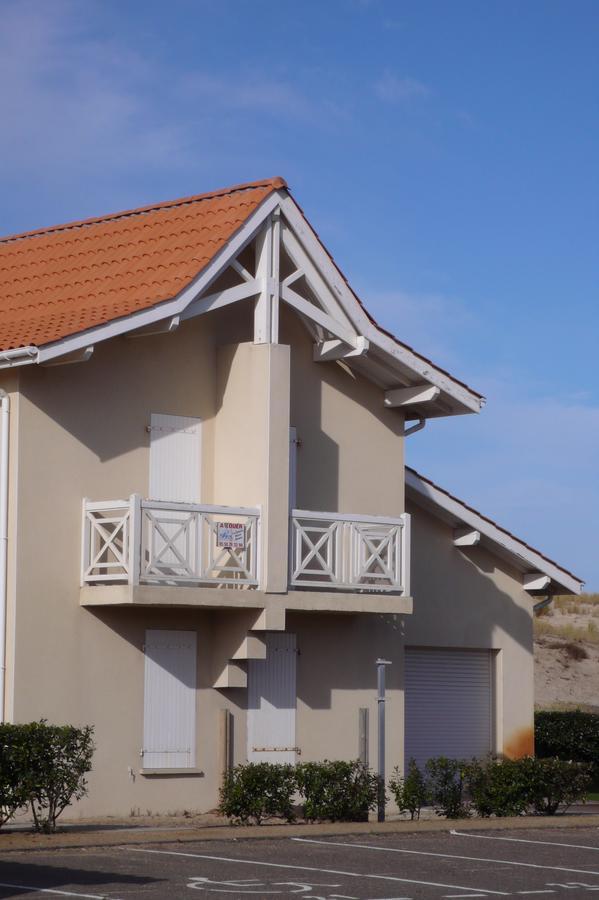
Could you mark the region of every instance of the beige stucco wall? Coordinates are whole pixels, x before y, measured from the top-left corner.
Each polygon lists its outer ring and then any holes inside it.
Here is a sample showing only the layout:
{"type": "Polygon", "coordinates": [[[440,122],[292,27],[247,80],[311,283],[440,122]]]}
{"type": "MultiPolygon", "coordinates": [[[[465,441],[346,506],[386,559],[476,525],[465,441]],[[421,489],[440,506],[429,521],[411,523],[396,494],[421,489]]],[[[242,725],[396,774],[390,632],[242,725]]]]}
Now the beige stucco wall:
{"type": "MultiPolygon", "coordinates": [[[[10,642],[9,694],[15,685],[14,705],[8,707],[15,722],[44,717],[51,721],[95,724],[97,747],[89,797],[75,808],[74,815],[208,809],[216,804],[219,709],[229,708],[234,716],[235,761],[245,759],[245,690],[213,690],[211,683],[226,654],[229,630],[237,632],[246,613],[236,610],[80,608],[81,499],[115,499],[148,492],[150,412],[161,412],[202,418],[202,500],[207,503],[261,505],[268,526],[263,553],[272,576],[266,590],[283,590],[287,561],[288,437],[290,395],[306,453],[301,463],[302,504],[322,509],[397,514],[403,510],[401,483],[401,417],[382,409],[382,391],[336,367],[311,362],[312,343],[300,327],[285,321],[291,347],[249,345],[252,317],[243,309],[235,320],[224,311],[183,324],[176,333],[100,343],[89,363],[22,370],[13,408],[11,539],[18,606],[9,623],[15,640],[10,642]],[[143,642],[146,628],[190,628],[198,631],[198,766],[206,775],[146,777],[139,774],[143,716],[143,642]],[[381,477],[381,464],[373,464],[379,445],[392,479],[381,477]],[[335,444],[335,458],[322,454],[323,447],[335,444]]],[[[401,652],[380,616],[331,616],[307,612],[286,627],[298,630],[304,653],[299,670],[298,730],[308,758],[356,755],[358,708],[373,702],[373,646],[388,654],[401,652]],[[326,711],[317,666],[337,630],[343,639],[323,674],[331,683],[328,708],[334,723],[325,742],[322,724],[326,711]]],[[[394,722],[402,719],[399,683],[390,687],[394,722]]]]}
{"type": "Polygon", "coordinates": [[[388,773],[396,765],[403,766],[403,623],[409,616],[322,614],[318,617],[300,613],[288,613],[286,629],[296,633],[299,653],[297,667],[297,744],[301,751],[301,761],[315,761],[325,759],[356,759],[359,754],[359,709],[369,709],[369,763],[376,769],[377,753],[377,682],[375,660],[379,657],[390,660],[393,664],[387,669],[386,718],[386,756],[388,773]]]}
{"type": "Polygon", "coordinates": [[[482,546],[460,549],[453,546],[453,528],[409,501],[407,507],[412,516],[412,576],[413,614],[405,618],[405,646],[440,647],[457,647],[495,650],[495,695],[497,715],[495,733],[496,751],[516,757],[533,751],[533,717],[534,713],[533,668],[532,598],[522,589],[521,575],[482,546]]]}
{"type": "Polygon", "coordinates": [[[289,347],[284,345],[242,343],[218,348],[216,356],[216,396],[217,414],[214,421],[214,495],[220,504],[261,507],[261,528],[264,589],[275,592],[286,591],[287,585],[289,443],[289,347]]]}
{"type": "Polygon", "coordinates": [[[291,424],[296,427],[300,444],[297,454],[297,506],[302,509],[363,514],[396,516],[404,511],[403,446],[403,414],[397,410],[386,409],[383,404],[384,391],[340,362],[313,363],[313,342],[296,316],[283,309],[281,323],[282,339],[291,345],[291,424]]]}

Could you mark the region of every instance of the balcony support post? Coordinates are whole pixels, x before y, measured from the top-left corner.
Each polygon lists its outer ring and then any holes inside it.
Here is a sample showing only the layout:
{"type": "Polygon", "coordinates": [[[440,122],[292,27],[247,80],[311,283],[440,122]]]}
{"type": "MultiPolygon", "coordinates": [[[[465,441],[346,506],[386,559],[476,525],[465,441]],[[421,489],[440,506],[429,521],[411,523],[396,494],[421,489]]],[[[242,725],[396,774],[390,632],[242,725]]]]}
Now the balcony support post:
{"type": "Polygon", "coordinates": [[[141,514],[141,496],[135,493],[130,495],[130,506],[129,519],[128,540],[129,544],[128,551],[128,583],[132,585],[138,585],[140,578],[142,533],[141,532],[142,525],[141,514]]]}

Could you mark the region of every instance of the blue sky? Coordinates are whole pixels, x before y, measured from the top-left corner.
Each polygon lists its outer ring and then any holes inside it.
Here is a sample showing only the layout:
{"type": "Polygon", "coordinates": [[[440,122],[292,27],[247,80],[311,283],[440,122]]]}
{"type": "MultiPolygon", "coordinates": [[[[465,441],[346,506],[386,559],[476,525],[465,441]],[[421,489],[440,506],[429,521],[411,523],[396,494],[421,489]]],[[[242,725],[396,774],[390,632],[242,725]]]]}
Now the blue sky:
{"type": "Polygon", "coordinates": [[[407,461],[585,578],[590,589],[599,590],[599,183],[599,3],[592,1],[367,0],[158,0],[0,0],[0,232],[8,233],[277,174],[283,175],[330,250],[381,324],[486,395],[489,403],[481,415],[436,421],[408,440],[407,461]]]}

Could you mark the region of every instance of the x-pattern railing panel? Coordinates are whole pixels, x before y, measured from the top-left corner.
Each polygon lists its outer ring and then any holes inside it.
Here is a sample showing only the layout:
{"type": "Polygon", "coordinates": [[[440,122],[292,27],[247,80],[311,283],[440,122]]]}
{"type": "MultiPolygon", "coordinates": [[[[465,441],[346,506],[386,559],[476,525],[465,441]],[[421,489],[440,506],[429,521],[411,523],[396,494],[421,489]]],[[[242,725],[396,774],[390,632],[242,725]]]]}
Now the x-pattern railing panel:
{"type": "Polygon", "coordinates": [[[400,569],[401,555],[401,525],[362,525],[358,523],[350,523],[352,548],[352,570],[350,578],[352,582],[362,584],[379,584],[390,587],[401,583],[401,573],[400,569]]]}
{"type": "Polygon", "coordinates": [[[341,533],[339,523],[323,520],[294,517],[292,521],[292,546],[293,550],[291,583],[319,586],[329,583],[334,584],[339,581],[339,544],[341,533]]]}
{"type": "Polygon", "coordinates": [[[171,578],[193,578],[195,570],[195,532],[197,525],[196,515],[190,514],[164,514],[145,508],[143,512],[142,534],[145,534],[141,576],[167,576],[171,578]]]}
{"type": "Polygon", "coordinates": [[[117,501],[111,505],[102,504],[99,509],[90,504],[84,511],[83,538],[83,566],[82,581],[105,580],[126,580],[128,576],[128,555],[130,524],[130,510],[128,504],[117,501]]]}
{"type": "Polygon", "coordinates": [[[337,589],[405,592],[407,583],[404,547],[406,543],[406,531],[409,527],[409,517],[403,516],[397,519],[386,519],[379,517],[344,516],[343,514],[293,510],[291,515],[290,542],[290,585],[298,587],[320,587],[329,586],[337,589]]]}

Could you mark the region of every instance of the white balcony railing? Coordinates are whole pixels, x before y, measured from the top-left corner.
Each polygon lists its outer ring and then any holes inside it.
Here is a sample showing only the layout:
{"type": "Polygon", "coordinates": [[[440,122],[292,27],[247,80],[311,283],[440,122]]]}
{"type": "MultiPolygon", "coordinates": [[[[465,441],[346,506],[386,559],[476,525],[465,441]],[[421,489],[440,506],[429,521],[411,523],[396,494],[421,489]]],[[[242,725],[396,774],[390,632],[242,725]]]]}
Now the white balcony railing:
{"type": "Polygon", "coordinates": [[[143,500],[136,494],[126,500],[94,502],[85,500],[83,506],[82,565],[82,584],[113,582],[126,583],[200,584],[239,588],[257,587],[259,577],[259,541],[260,513],[258,509],[143,500]]]}
{"type": "Polygon", "coordinates": [[[359,516],[315,511],[292,510],[290,548],[290,584],[295,587],[396,592],[409,596],[409,562],[410,518],[407,513],[397,518],[359,516]]]}

